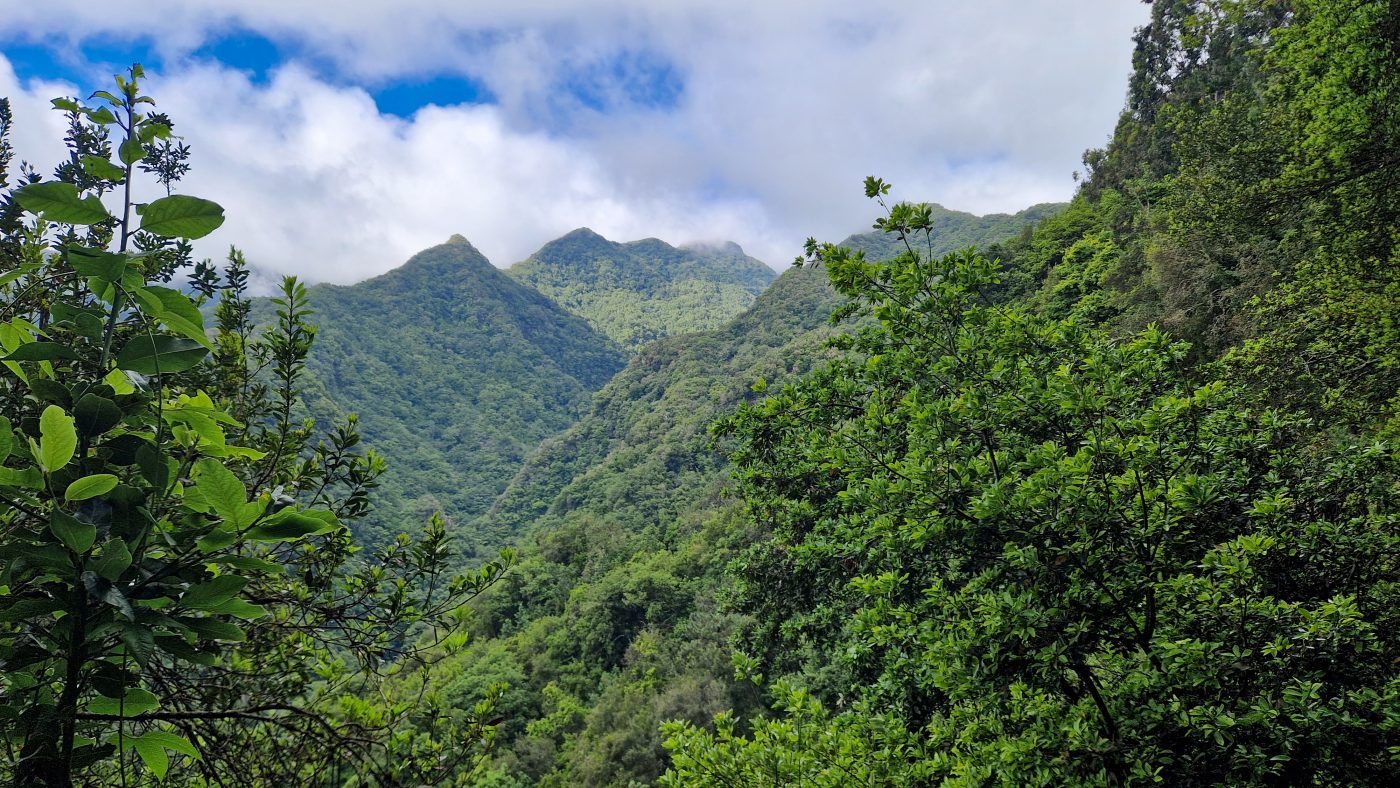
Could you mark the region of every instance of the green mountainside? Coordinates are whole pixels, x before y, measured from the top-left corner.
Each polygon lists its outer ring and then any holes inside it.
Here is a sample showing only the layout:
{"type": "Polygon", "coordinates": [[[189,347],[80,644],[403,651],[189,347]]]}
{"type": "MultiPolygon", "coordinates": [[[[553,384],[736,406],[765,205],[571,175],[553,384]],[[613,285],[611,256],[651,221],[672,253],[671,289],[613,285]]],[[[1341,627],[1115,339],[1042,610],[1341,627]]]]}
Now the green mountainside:
{"type": "MultiPolygon", "coordinates": [[[[491,778],[508,785],[617,785],[652,780],[666,768],[658,728],[665,720],[684,719],[703,725],[724,708],[757,711],[759,696],[751,685],[733,682],[728,638],[742,627],[744,619],[719,610],[726,566],[756,535],[737,501],[725,493],[732,468],[710,434],[710,424],[742,403],[761,398],[766,387],[799,377],[831,356],[825,341],[837,333],[828,316],[842,303],[820,268],[790,268],[742,314],[718,329],[664,339],[646,346],[596,395],[592,408],[574,426],[541,444],[490,510],[469,529],[502,543],[528,538],[518,565],[477,609],[475,644],[436,667],[431,681],[449,705],[464,705],[496,681],[511,684],[502,708],[507,716],[491,778]]],[[[943,253],[963,242],[988,243],[1026,228],[991,222],[987,236],[947,223],[948,240],[934,242],[943,253]]],[[[847,239],[853,246],[867,241],[864,234],[847,239]]]]}
{"type": "Polygon", "coordinates": [[[765,264],[747,255],[735,244],[673,246],[653,238],[626,243],[612,242],[586,228],[577,229],[551,242],[526,259],[507,269],[507,273],[544,293],[569,310],[588,319],[593,326],[632,352],[646,343],[670,335],[718,327],[748,307],[777,275],[765,264]]]}
{"type": "Polygon", "coordinates": [[[308,365],[314,379],[307,396],[311,412],[321,418],[357,413],[364,442],[387,461],[370,527],[387,535],[416,528],[437,510],[459,525],[487,509],[538,442],[570,425],[587,406],[591,394],[621,368],[624,358],[617,347],[579,318],[494,267],[466,240],[456,235],[449,242],[420,252],[399,268],[354,286],[312,286],[310,298],[319,329],[308,365]]]}
{"type": "MultiPolygon", "coordinates": [[[[929,243],[916,251],[935,255],[958,249],[976,246],[980,248],[989,244],[1006,240],[1024,233],[1035,223],[1060,212],[1067,206],[1063,203],[1044,203],[1035,205],[1014,214],[990,214],[979,216],[965,212],[951,210],[937,204],[929,204],[930,224],[929,243]]],[[[851,236],[842,242],[843,246],[861,250],[874,259],[888,259],[905,250],[904,245],[894,234],[873,230],[851,236]]]]}

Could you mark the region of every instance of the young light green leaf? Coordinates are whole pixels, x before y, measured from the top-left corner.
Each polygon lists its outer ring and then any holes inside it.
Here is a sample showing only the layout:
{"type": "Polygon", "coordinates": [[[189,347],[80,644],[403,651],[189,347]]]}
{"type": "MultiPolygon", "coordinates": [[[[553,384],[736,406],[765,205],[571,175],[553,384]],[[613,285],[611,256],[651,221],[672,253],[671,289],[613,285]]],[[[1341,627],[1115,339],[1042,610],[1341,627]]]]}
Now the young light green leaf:
{"type": "Polygon", "coordinates": [[[68,501],[80,501],[106,494],[116,487],[119,481],[117,476],[110,474],[94,474],[76,480],[69,485],[65,491],[64,498],[68,501]]]}
{"type": "Polygon", "coordinates": [[[224,212],[222,207],[211,201],[183,195],[173,195],[155,200],[140,210],[142,218],[141,229],[156,235],[164,237],[194,239],[205,237],[224,223],[224,212]]]}
{"type": "Polygon", "coordinates": [[[28,184],[14,192],[15,201],[32,213],[41,214],[48,220],[54,222],[81,225],[95,224],[112,218],[98,198],[94,196],[80,197],[76,187],[70,183],[54,181],[28,184]]]}
{"type": "Polygon", "coordinates": [[[36,458],[44,471],[51,473],[64,467],[73,457],[77,444],[77,435],[73,418],[57,405],[49,405],[42,413],[40,419],[40,439],[36,458]]]}

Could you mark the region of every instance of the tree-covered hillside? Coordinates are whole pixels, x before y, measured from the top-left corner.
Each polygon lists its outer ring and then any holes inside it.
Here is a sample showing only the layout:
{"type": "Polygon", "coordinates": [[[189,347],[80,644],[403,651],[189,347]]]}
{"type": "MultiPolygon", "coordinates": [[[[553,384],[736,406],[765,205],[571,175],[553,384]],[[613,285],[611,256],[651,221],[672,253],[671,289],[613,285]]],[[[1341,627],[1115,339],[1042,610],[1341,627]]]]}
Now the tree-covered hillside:
{"type": "Polygon", "coordinates": [[[387,462],[367,529],[386,535],[418,528],[433,512],[442,512],[469,539],[459,526],[487,509],[538,442],[570,425],[587,406],[591,394],[623,366],[621,350],[578,317],[496,269],[466,240],[456,235],[448,243],[425,250],[388,274],[348,287],[321,285],[309,289],[318,336],[308,363],[314,381],[307,387],[310,411],[321,419],[356,413],[365,442],[387,462]]]}
{"type": "Polygon", "coordinates": [[[582,227],[544,246],[530,257],[506,270],[510,275],[538,289],[569,310],[586,318],[594,327],[631,351],[661,337],[718,327],[747,308],[775,277],[774,271],[732,243],[675,247],[653,238],[627,243],[612,242],[582,227]]]}
{"type": "MultiPolygon", "coordinates": [[[[831,355],[824,342],[837,332],[827,318],[840,302],[822,270],[796,267],[785,272],[748,310],[719,329],[667,338],[643,347],[603,390],[577,424],[539,447],[490,510],[470,529],[505,542],[529,538],[518,567],[479,608],[474,626],[479,638],[465,653],[436,667],[432,679],[446,705],[460,705],[496,681],[510,684],[492,779],[504,785],[616,785],[653,780],[667,765],[658,726],[670,718],[703,724],[723,708],[759,709],[755,688],[733,681],[728,641],[744,620],[720,610],[727,564],[757,533],[743,521],[741,502],[725,494],[731,467],[709,433],[710,424],[742,402],[761,398],[763,389],[806,373],[831,355]]],[[[1025,229],[993,223],[986,235],[948,225],[948,240],[935,241],[937,251],[947,252],[966,240],[985,244],[1025,229]]]]}

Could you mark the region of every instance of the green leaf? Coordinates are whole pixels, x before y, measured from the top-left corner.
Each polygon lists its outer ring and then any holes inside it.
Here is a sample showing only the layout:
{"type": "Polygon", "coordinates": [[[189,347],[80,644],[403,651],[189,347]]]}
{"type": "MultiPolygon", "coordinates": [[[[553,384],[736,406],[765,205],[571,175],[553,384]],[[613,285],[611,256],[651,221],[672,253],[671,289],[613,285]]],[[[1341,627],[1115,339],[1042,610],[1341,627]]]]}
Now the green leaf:
{"type": "Polygon", "coordinates": [[[207,349],[197,341],[185,338],[165,335],[141,335],[132,338],[117,356],[116,363],[119,368],[148,375],[185,371],[200,363],[208,353],[207,349]]]}
{"type": "Polygon", "coordinates": [[[96,278],[109,283],[120,282],[130,259],[126,255],[80,246],[71,246],[67,248],[68,262],[75,271],[86,277],[96,278]]]}
{"type": "Polygon", "coordinates": [[[86,110],[85,113],[90,120],[95,123],[101,125],[111,125],[117,123],[117,117],[106,107],[101,107],[94,110],[86,110]]]}
{"type": "Polygon", "coordinates": [[[213,618],[181,618],[181,623],[188,627],[204,639],[231,642],[241,642],[246,640],[246,635],[240,627],[228,622],[213,618]]]}
{"type": "Polygon", "coordinates": [[[77,446],[77,435],[73,418],[57,405],[50,405],[43,410],[40,419],[40,435],[39,448],[36,458],[45,472],[51,473],[66,466],[73,457],[77,446]]]}
{"type": "Polygon", "coordinates": [[[40,341],[22,344],[12,352],[0,360],[7,361],[36,361],[75,360],[79,358],[76,352],[67,346],[55,342],[40,341]]]}
{"type": "Polygon", "coordinates": [[[215,557],[211,562],[230,566],[240,570],[268,573],[281,573],[286,571],[286,565],[280,563],[250,556],[234,555],[215,557]]]}
{"type": "Polygon", "coordinates": [[[249,531],[246,537],[255,541],[293,541],[309,535],[327,532],[340,525],[329,512],[300,511],[288,508],[277,512],[249,531]]]}
{"type": "Polygon", "coordinates": [[[121,700],[100,695],[93,698],[86,704],[86,711],[91,714],[112,715],[120,715],[124,717],[134,717],[154,710],[159,707],[159,700],[150,692],[142,688],[133,687],[126,690],[124,696],[121,700]]]}
{"type": "Polygon", "coordinates": [[[94,155],[85,155],[81,161],[84,171],[90,176],[110,181],[121,182],[125,175],[125,171],[113,164],[105,157],[94,155]]]}
{"type": "Polygon", "coordinates": [[[75,426],[83,436],[94,437],[105,433],[121,421],[123,414],[120,408],[114,401],[90,392],[79,399],[74,408],[75,426]]]}
{"type": "Polygon", "coordinates": [[[193,759],[199,759],[199,753],[187,739],[167,731],[151,730],[138,737],[126,739],[129,744],[138,754],[148,769],[159,779],[163,779],[168,772],[169,760],[166,750],[172,750],[193,759]]]}
{"type": "Polygon", "coordinates": [[[145,155],[145,151],[139,136],[133,135],[122,142],[118,151],[118,155],[123,164],[128,165],[132,165],[140,161],[145,155]]]}
{"type": "Polygon", "coordinates": [[[247,620],[255,619],[266,615],[266,609],[259,605],[254,604],[240,598],[229,599],[210,608],[208,612],[224,615],[230,615],[247,620]]]}
{"type": "Polygon", "coordinates": [[[0,467],[0,486],[9,487],[16,487],[37,490],[42,490],[44,486],[43,476],[38,468],[32,466],[18,470],[6,467],[0,467]]]}
{"type": "Polygon", "coordinates": [[[89,561],[89,565],[98,575],[111,582],[117,582],[123,573],[131,566],[132,556],[126,543],[119,539],[112,539],[102,544],[100,555],[89,561]]]}
{"type": "MultiPolygon", "coordinates": [[[[196,462],[190,475],[194,486],[186,494],[186,504],[199,511],[212,512],[223,519],[231,521],[236,520],[246,499],[246,490],[241,480],[217,460],[206,458],[196,462]]],[[[244,527],[234,523],[236,528],[244,527]]]]}
{"type": "Polygon", "coordinates": [[[189,297],[173,289],[157,286],[149,286],[133,290],[133,295],[140,301],[147,312],[161,321],[166,327],[200,343],[211,351],[215,349],[206,332],[202,315],[197,307],[189,297]]]}
{"type": "Polygon", "coordinates": [[[14,194],[15,201],[32,213],[41,214],[49,221],[79,225],[89,225],[98,223],[112,218],[98,198],[90,195],[82,199],[73,184],[55,181],[29,184],[17,190],[14,194]]]}
{"type": "MultiPolygon", "coordinates": [[[[144,667],[148,666],[156,648],[153,632],[147,627],[136,623],[124,622],[120,624],[122,641],[128,655],[134,657],[139,664],[144,667]]],[[[121,595],[116,587],[112,587],[107,593],[121,595]]],[[[123,602],[127,601],[121,596],[123,602]]]]}
{"type": "Polygon", "coordinates": [[[214,202],[184,195],[172,195],[153,201],[138,212],[142,215],[141,229],[163,237],[194,239],[205,237],[224,223],[224,209],[214,202]]]}
{"type": "Polygon", "coordinates": [[[216,608],[233,599],[249,582],[248,578],[236,575],[222,575],[207,582],[191,586],[180,598],[181,604],[194,609],[208,610],[216,608]]]}
{"type": "Polygon", "coordinates": [[[119,482],[118,476],[110,474],[96,474],[80,478],[71,483],[64,492],[65,501],[80,501],[106,494],[116,487],[119,482]]]}
{"type": "Polygon", "coordinates": [[[154,742],[147,742],[142,738],[132,740],[132,745],[146,766],[155,776],[159,780],[166,776],[169,766],[169,758],[163,746],[154,742]]]}
{"type": "Polygon", "coordinates": [[[0,462],[9,457],[13,451],[14,445],[14,434],[12,425],[8,418],[0,415],[0,462]]]}
{"type": "Polygon", "coordinates": [[[50,529],[66,547],[77,553],[84,553],[93,546],[96,536],[96,526],[82,522],[62,511],[56,509],[51,513],[50,529]]]}
{"type": "Polygon", "coordinates": [[[165,456],[153,445],[149,443],[145,443],[137,449],[135,457],[138,467],[143,475],[157,491],[162,492],[169,488],[172,475],[170,464],[165,456]]]}

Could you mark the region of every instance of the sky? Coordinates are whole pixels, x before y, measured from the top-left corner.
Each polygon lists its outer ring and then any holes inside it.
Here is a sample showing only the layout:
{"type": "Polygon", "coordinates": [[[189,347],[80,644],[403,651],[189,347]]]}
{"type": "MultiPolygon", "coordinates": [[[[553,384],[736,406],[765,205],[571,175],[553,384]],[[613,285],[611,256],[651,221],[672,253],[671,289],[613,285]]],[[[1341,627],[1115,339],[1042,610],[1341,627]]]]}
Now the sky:
{"type": "Polygon", "coordinates": [[[655,237],[674,243],[732,240],[777,269],[792,261],[807,236],[830,241],[867,228],[877,212],[862,194],[862,178],[874,174],[894,184],[893,197],[979,213],[1014,212],[1036,203],[1069,199],[1083,150],[1106,143],[1124,101],[1134,27],[1146,22],[1147,6],[1132,0],[806,0],[513,0],[509,2],[321,0],[145,0],[137,5],[87,0],[0,0],[0,95],[12,99],[17,154],[47,173],[62,157],[62,119],[48,101],[110,87],[112,74],[135,61],[147,69],[147,91],[192,149],[193,170],[176,191],[216,200],[226,208],[228,222],[196,248],[217,259],[236,244],[259,269],[337,283],[352,283],[397,266],[415,252],[460,232],[498,266],[508,266],[571,229],[585,225],[616,241],[655,237]]]}

